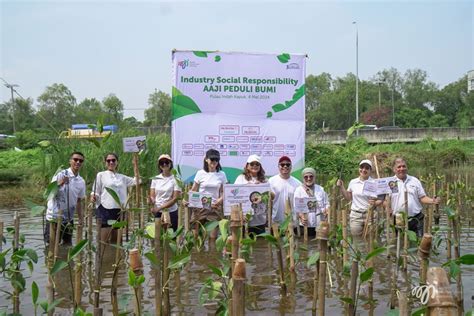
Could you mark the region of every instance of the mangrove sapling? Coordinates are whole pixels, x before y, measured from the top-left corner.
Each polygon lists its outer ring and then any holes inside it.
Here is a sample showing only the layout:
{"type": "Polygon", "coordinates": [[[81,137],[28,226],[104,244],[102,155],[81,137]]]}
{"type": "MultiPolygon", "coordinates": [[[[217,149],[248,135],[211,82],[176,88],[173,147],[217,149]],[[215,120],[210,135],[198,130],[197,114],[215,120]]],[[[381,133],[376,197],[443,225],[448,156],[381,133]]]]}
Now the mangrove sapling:
{"type": "Polygon", "coordinates": [[[217,303],[218,307],[215,315],[227,315],[228,311],[229,301],[231,292],[230,291],[231,283],[232,279],[228,277],[231,265],[228,260],[218,259],[222,267],[216,267],[211,265],[207,265],[214,274],[214,278],[210,277],[206,279],[204,283],[199,292],[199,303],[201,306],[209,302],[213,302],[217,303]]]}
{"type": "Polygon", "coordinates": [[[132,288],[134,293],[135,311],[135,315],[141,315],[141,286],[145,281],[145,276],[141,273],[138,277],[132,269],[128,269],[128,283],[132,288]]]}

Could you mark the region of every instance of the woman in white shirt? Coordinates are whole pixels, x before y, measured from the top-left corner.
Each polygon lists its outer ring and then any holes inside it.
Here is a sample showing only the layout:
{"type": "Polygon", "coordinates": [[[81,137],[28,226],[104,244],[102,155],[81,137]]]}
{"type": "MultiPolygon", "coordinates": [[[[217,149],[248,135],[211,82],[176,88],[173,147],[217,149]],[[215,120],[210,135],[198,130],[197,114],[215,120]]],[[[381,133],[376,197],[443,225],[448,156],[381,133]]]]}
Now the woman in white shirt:
{"type": "Polygon", "coordinates": [[[160,218],[163,210],[167,210],[170,213],[171,227],[176,231],[178,227],[178,207],[176,203],[181,191],[174,176],[171,172],[173,168],[173,163],[171,157],[166,154],[162,154],[158,160],[158,168],[161,173],[152,179],[150,191],[150,200],[154,206],[152,212],[156,218],[160,218]]]}
{"type": "MultiPolygon", "coordinates": [[[[197,192],[210,195],[212,198],[210,209],[204,208],[192,208],[191,224],[195,223],[195,234],[197,234],[199,227],[199,223],[203,224],[208,221],[214,221],[222,219],[223,191],[223,185],[228,182],[225,173],[221,170],[222,168],[220,164],[220,153],[214,149],[209,149],[206,153],[204,160],[203,168],[196,173],[191,191],[197,192]]],[[[209,237],[216,238],[217,236],[217,230],[214,230],[209,237]]]]}
{"type": "Polygon", "coordinates": [[[315,208],[311,202],[308,213],[296,213],[299,220],[299,224],[302,228],[307,225],[308,229],[308,236],[313,237],[316,235],[316,229],[322,219],[325,219],[330,206],[329,203],[328,195],[320,185],[315,184],[316,170],[310,167],[303,169],[302,173],[303,179],[303,183],[295,189],[294,196],[294,205],[296,205],[296,198],[310,198],[314,197],[316,200],[315,208]]]}
{"type": "Polygon", "coordinates": [[[372,169],[372,162],[366,158],[359,163],[359,177],[351,180],[347,189],[347,191],[344,186],[344,182],[340,179],[337,180],[337,186],[339,186],[343,195],[346,200],[351,201],[350,226],[351,233],[353,237],[360,237],[363,233],[366,221],[367,211],[371,205],[377,206],[381,204],[382,200],[374,199],[362,194],[365,181],[372,179],[370,176],[372,169]]]}
{"type": "Polygon", "coordinates": [[[126,176],[117,172],[118,164],[118,155],[114,153],[110,153],[105,156],[106,171],[100,172],[96,175],[95,181],[93,185],[93,192],[91,192],[91,201],[96,204],[97,208],[96,212],[96,216],[102,220],[101,237],[101,241],[106,242],[111,242],[115,243],[117,240],[117,229],[112,229],[110,221],[118,221],[122,212],[121,211],[122,207],[124,207],[128,199],[127,188],[136,185],[136,178],[126,176]],[[112,196],[107,192],[106,188],[110,188],[116,192],[120,200],[120,205],[116,202],[112,196]]]}
{"type": "MultiPolygon", "coordinates": [[[[242,174],[237,177],[234,184],[242,184],[247,185],[266,183],[267,181],[265,176],[265,172],[261,164],[261,158],[256,155],[252,155],[248,157],[248,158],[242,174]]],[[[257,234],[264,233],[266,225],[267,219],[267,205],[264,203],[253,203],[254,210],[254,214],[249,222],[249,233],[253,233],[257,234]]]]}

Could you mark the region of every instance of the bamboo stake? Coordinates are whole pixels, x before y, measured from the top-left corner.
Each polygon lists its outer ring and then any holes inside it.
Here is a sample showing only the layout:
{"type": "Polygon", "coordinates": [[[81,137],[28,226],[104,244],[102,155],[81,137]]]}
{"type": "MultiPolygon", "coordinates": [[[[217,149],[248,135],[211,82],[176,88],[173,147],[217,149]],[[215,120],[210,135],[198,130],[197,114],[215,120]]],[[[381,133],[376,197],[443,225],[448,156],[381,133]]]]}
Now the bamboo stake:
{"type": "MultiPolygon", "coordinates": [[[[306,213],[304,213],[303,216],[306,224],[304,226],[304,243],[307,243],[308,241],[308,214],[306,213]]],[[[298,225],[299,227],[299,222],[298,225]]]]}
{"type": "Polygon", "coordinates": [[[325,315],[325,292],[326,288],[327,254],[327,243],[329,235],[329,224],[326,222],[321,222],[319,228],[317,232],[317,238],[320,242],[320,250],[319,273],[318,296],[318,315],[323,316],[325,315]]]}
{"type": "MultiPolygon", "coordinates": [[[[457,209],[455,217],[452,220],[453,233],[454,237],[454,260],[458,260],[460,256],[460,245],[459,222],[459,212],[457,209]]],[[[461,271],[460,269],[456,277],[457,292],[456,299],[457,304],[458,308],[458,315],[462,316],[464,313],[464,308],[463,289],[461,271]]]]}
{"type": "Polygon", "coordinates": [[[231,271],[234,271],[235,264],[237,259],[239,258],[239,254],[240,236],[242,229],[241,230],[242,224],[241,211],[239,205],[231,205],[231,220],[230,224],[232,239],[232,260],[231,271]]]}
{"type": "MultiPolygon", "coordinates": [[[[78,254],[75,264],[75,272],[74,291],[75,305],[76,309],[81,303],[81,299],[82,281],[82,252],[78,254]]],[[[82,241],[83,233],[83,214],[80,214],[81,218],[77,227],[76,244],[78,244],[82,241]]]]}
{"type": "Polygon", "coordinates": [[[272,230],[273,230],[273,234],[277,241],[277,260],[279,268],[280,280],[280,285],[282,290],[283,296],[286,296],[286,286],[284,272],[284,268],[282,250],[281,242],[280,237],[279,228],[277,223],[273,223],[272,230]]]}
{"type": "MultiPolygon", "coordinates": [[[[451,260],[452,256],[452,241],[451,243],[452,235],[452,224],[450,220],[448,218],[448,223],[447,238],[446,242],[447,250],[447,259],[448,261],[451,260]]],[[[446,205],[449,205],[450,203],[449,199],[450,197],[450,190],[449,183],[447,183],[446,186],[446,205]]]]}
{"type": "Polygon", "coordinates": [[[294,236],[293,223],[293,216],[292,212],[290,199],[288,198],[286,201],[285,208],[285,212],[286,216],[291,216],[291,219],[288,225],[287,230],[288,237],[289,241],[289,257],[290,265],[289,270],[294,272],[295,268],[294,252],[295,248],[294,236]]]}
{"type": "Polygon", "coordinates": [[[390,247],[387,246],[392,243],[391,231],[390,226],[392,222],[392,217],[390,214],[392,213],[391,206],[391,199],[390,195],[386,195],[385,200],[386,209],[385,207],[386,223],[386,228],[385,226],[386,233],[387,253],[387,258],[390,258],[390,247]]]}
{"type": "Polygon", "coordinates": [[[268,200],[267,213],[267,217],[268,233],[271,234],[272,226],[272,209],[273,205],[272,201],[272,197],[270,195],[270,198],[268,200]]]}
{"type": "Polygon", "coordinates": [[[427,273],[431,248],[432,240],[432,235],[427,233],[425,233],[421,241],[418,249],[418,253],[420,260],[420,285],[422,285],[426,284],[427,273]]]}
{"type": "MultiPolygon", "coordinates": [[[[169,242],[167,238],[164,238],[163,247],[163,263],[162,267],[163,271],[163,309],[162,308],[163,315],[170,315],[171,310],[170,309],[169,283],[169,271],[168,267],[169,263],[169,242]]],[[[170,224],[169,219],[164,215],[168,212],[162,214],[162,223],[163,231],[166,232],[170,224]]]]}
{"type": "MultiPolygon", "coordinates": [[[[375,231],[374,226],[374,214],[375,208],[370,206],[369,211],[370,216],[369,221],[369,229],[368,227],[369,234],[369,242],[368,249],[369,247],[368,253],[371,253],[374,249],[374,237],[375,231]]],[[[368,286],[369,301],[373,301],[373,293],[374,289],[373,278],[370,278],[368,286]]],[[[373,261],[373,257],[368,260],[368,267],[374,267],[373,261]]]]}
{"type": "Polygon", "coordinates": [[[351,269],[350,290],[350,296],[352,300],[353,304],[349,304],[349,315],[351,316],[355,315],[356,310],[355,309],[355,305],[357,297],[357,282],[359,275],[359,262],[355,260],[353,261],[352,262],[351,269]]]}
{"type": "MultiPolygon", "coordinates": [[[[13,249],[13,253],[15,253],[19,248],[20,225],[20,216],[18,211],[15,211],[14,216],[14,230],[13,249]]],[[[14,286],[13,303],[13,314],[18,315],[20,314],[20,296],[19,298],[20,293],[16,286],[15,288],[14,286]]],[[[17,271],[19,271],[19,264],[16,268],[17,271]]],[[[20,272],[16,272],[14,273],[18,273],[20,272]]]]}
{"type": "Polygon", "coordinates": [[[245,290],[246,268],[246,264],[244,259],[239,258],[235,261],[233,273],[232,278],[233,283],[232,292],[232,316],[243,316],[245,313],[245,290]]]}
{"type": "Polygon", "coordinates": [[[102,316],[102,308],[100,308],[100,299],[101,277],[101,265],[100,267],[102,252],[101,231],[102,221],[99,217],[96,220],[96,245],[95,268],[95,278],[94,301],[94,316],[102,316]]]}
{"type": "Polygon", "coordinates": [[[155,218],[155,229],[154,248],[155,256],[159,265],[155,267],[155,296],[156,316],[161,316],[162,310],[162,293],[161,288],[162,290],[161,279],[161,239],[160,241],[161,233],[161,218],[155,218]]]}
{"type": "Polygon", "coordinates": [[[57,257],[58,259],[59,247],[59,243],[62,236],[61,230],[62,226],[62,218],[63,210],[59,208],[58,213],[56,227],[56,232],[54,246],[54,261],[53,261],[55,264],[57,257]]]}
{"type": "Polygon", "coordinates": [[[407,294],[402,292],[400,292],[399,295],[399,315],[410,315],[408,312],[408,301],[407,294]]]}
{"type": "Polygon", "coordinates": [[[313,316],[317,315],[318,294],[318,292],[319,284],[318,286],[319,276],[319,260],[318,260],[315,265],[315,268],[313,276],[313,295],[312,310],[312,314],[313,316]]]}
{"type": "Polygon", "coordinates": [[[344,207],[341,209],[342,217],[342,235],[343,239],[342,243],[343,247],[343,265],[347,263],[348,263],[349,259],[348,252],[348,244],[347,240],[348,236],[347,231],[347,211],[346,207],[344,207]]]}
{"type": "MultiPolygon", "coordinates": [[[[116,249],[115,256],[114,271],[112,279],[111,294],[111,301],[113,313],[114,315],[118,315],[119,313],[117,294],[118,271],[121,259],[121,254],[122,250],[120,249],[122,237],[122,228],[119,228],[117,232],[116,249]]],[[[120,217],[119,221],[123,221],[123,214],[121,214],[120,217]]]]}
{"type": "MultiPolygon", "coordinates": [[[[49,236],[48,259],[48,272],[49,272],[52,267],[53,267],[54,261],[54,246],[56,238],[55,239],[56,229],[56,225],[54,222],[50,222],[46,224],[49,225],[50,230],[49,231],[49,236]]],[[[48,281],[46,286],[47,292],[47,296],[48,304],[50,305],[53,303],[54,299],[54,285],[53,287],[54,282],[52,277],[50,273],[48,273],[48,277],[48,281]]],[[[53,311],[48,312],[48,316],[52,316],[53,315],[53,311]]]]}
{"type": "Polygon", "coordinates": [[[1,220],[0,223],[0,252],[2,252],[3,246],[3,236],[4,224],[1,220]]]}
{"type": "Polygon", "coordinates": [[[451,292],[450,285],[447,275],[444,269],[440,267],[432,267],[428,269],[427,280],[427,285],[436,287],[434,291],[435,295],[430,295],[428,302],[428,315],[433,316],[442,316],[444,315],[453,316],[458,314],[458,309],[454,298],[451,292]]]}

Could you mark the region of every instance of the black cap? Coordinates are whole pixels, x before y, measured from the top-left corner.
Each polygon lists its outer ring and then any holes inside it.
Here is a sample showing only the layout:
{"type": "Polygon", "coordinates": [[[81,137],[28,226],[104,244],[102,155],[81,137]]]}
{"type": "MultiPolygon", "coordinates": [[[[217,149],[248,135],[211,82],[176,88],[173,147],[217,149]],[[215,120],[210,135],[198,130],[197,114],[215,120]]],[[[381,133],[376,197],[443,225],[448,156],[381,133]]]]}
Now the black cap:
{"type": "Polygon", "coordinates": [[[206,154],[205,158],[208,159],[220,159],[220,155],[219,151],[218,151],[214,149],[209,149],[206,153],[206,154]]]}

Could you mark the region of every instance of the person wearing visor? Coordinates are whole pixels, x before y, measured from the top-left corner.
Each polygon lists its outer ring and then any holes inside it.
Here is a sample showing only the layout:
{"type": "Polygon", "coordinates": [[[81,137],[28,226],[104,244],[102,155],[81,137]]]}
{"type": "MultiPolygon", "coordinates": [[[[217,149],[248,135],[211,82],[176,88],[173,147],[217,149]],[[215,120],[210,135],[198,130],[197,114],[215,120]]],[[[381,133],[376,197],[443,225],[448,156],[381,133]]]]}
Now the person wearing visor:
{"type": "Polygon", "coordinates": [[[98,173],[93,185],[93,190],[91,193],[91,202],[96,204],[97,208],[96,213],[96,217],[101,219],[101,241],[116,243],[118,236],[117,229],[112,229],[112,222],[119,221],[121,213],[121,208],[128,202],[128,197],[127,188],[136,185],[137,179],[118,173],[118,168],[119,162],[118,155],[114,153],[108,153],[104,159],[106,170],[98,173]],[[120,206],[108,192],[106,188],[109,188],[116,192],[120,201],[120,206]]]}
{"type": "Polygon", "coordinates": [[[181,194],[181,190],[174,176],[171,172],[173,168],[173,163],[171,157],[167,154],[162,154],[158,159],[158,168],[160,173],[152,179],[150,190],[150,201],[153,205],[152,212],[156,218],[160,218],[163,211],[168,211],[170,215],[171,227],[176,231],[178,227],[178,211],[177,200],[181,194]]]}
{"type": "MultiPolygon", "coordinates": [[[[265,172],[261,164],[261,158],[257,155],[250,155],[247,160],[242,173],[235,180],[234,184],[247,185],[251,185],[264,183],[268,182],[265,176],[265,172]]],[[[249,229],[249,233],[253,233],[258,234],[265,232],[265,227],[267,220],[267,205],[264,203],[253,203],[253,200],[251,205],[255,205],[254,209],[254,213],[251,219],[248,224],[249,229]]]]}
{"type": "Polygon", "coordinates": [[[316,171],[312,168],[306,168],[302,170],[303,182],[299,187],[297,187],[294,193],[294,198],[305,198],[312,197],[316,198],[316,207],[313,212],[311,209],[307,214],[301,213],[297,213],[299,224],[302,228],[307,225],[308,229],[308,236],[312,237],[316,236],[316,229],[319,225],[320,221],[326,218],[329,208],[329,201],[328,196],[321,185],[315,184],[316,176],[316,171]]]}
{"type": "MultiPolygon", "coordinates": [[[[291,159],[287,156],[283,156],[279,158],[278,163],[279,174],[272,177],[269,180],[272,192],[274,195],[272,213],[272,221],[276,223],[282,223],[285,218],[285,208],[286,202],[289,198],[292,205],[294,201],[294,193],[297,187],[301,185],[300,181],[292,176],[291,177],[292,164],[291,159]]],[[[292,207],[293,210],[293,204],[292,207]]]]}
{"type": "Polygon", "coordinates": [[[84,155],[79,152],[73,152],[70,156],[69,162],[70,168],[64,170],[58,173],[52,178],[52,182],[57,181],[58,189],[54,197],[48,201],[47,205],[46,218],[47,222],[44,233],[44,241],[49,244],[50,230],[49,222],[57,222],[58,213],[60,209],[63,210],[62,214],[61,235],[62,243],[66,245],[71,245],[72,242],[74,219],[75,212],[77,211],[79,220],[83,220],[82,211],[82,206],[81,202],[85,197],[86,186],[84,179],[78,174],[84,162],[84,155]]]}
{"type": "Polygon", "coordinates": [[[371,198],[363,194],[363,190],[364,184],[367,180],[371,180],[372,163],[369,159],[364,159],[359,164],[359,177],[351,180],[346,191],[343,180],[338,178],[336,185],[340,187],[342,193],[345,199],[351,202],[350,225],[351,235],[354,237],[358,237],[362,236],[367,220],[367,212],[370,206],[377,206],[382,204],[383,200],[379,199],[371,198]]]}
{"type": "MultiPolygon", "coordinates": [[[[195,234],[198,234],[199,223],[204,224],[208,221],[214,221],[222,219],[223,191],[223,185],[228,182],[226,175],[222,170],[220,163],[220,152],[214,149],[209,149],[206,153],[203,164],[203,168],[196,173],[191,191],[207,194],[212,196],[211,209],[200,208],[192,208],[191,223],[195,225],[195,234]]],[[[214,240],[217,236],[217,228],[211,232],[210,237],[214,240]]]]}

